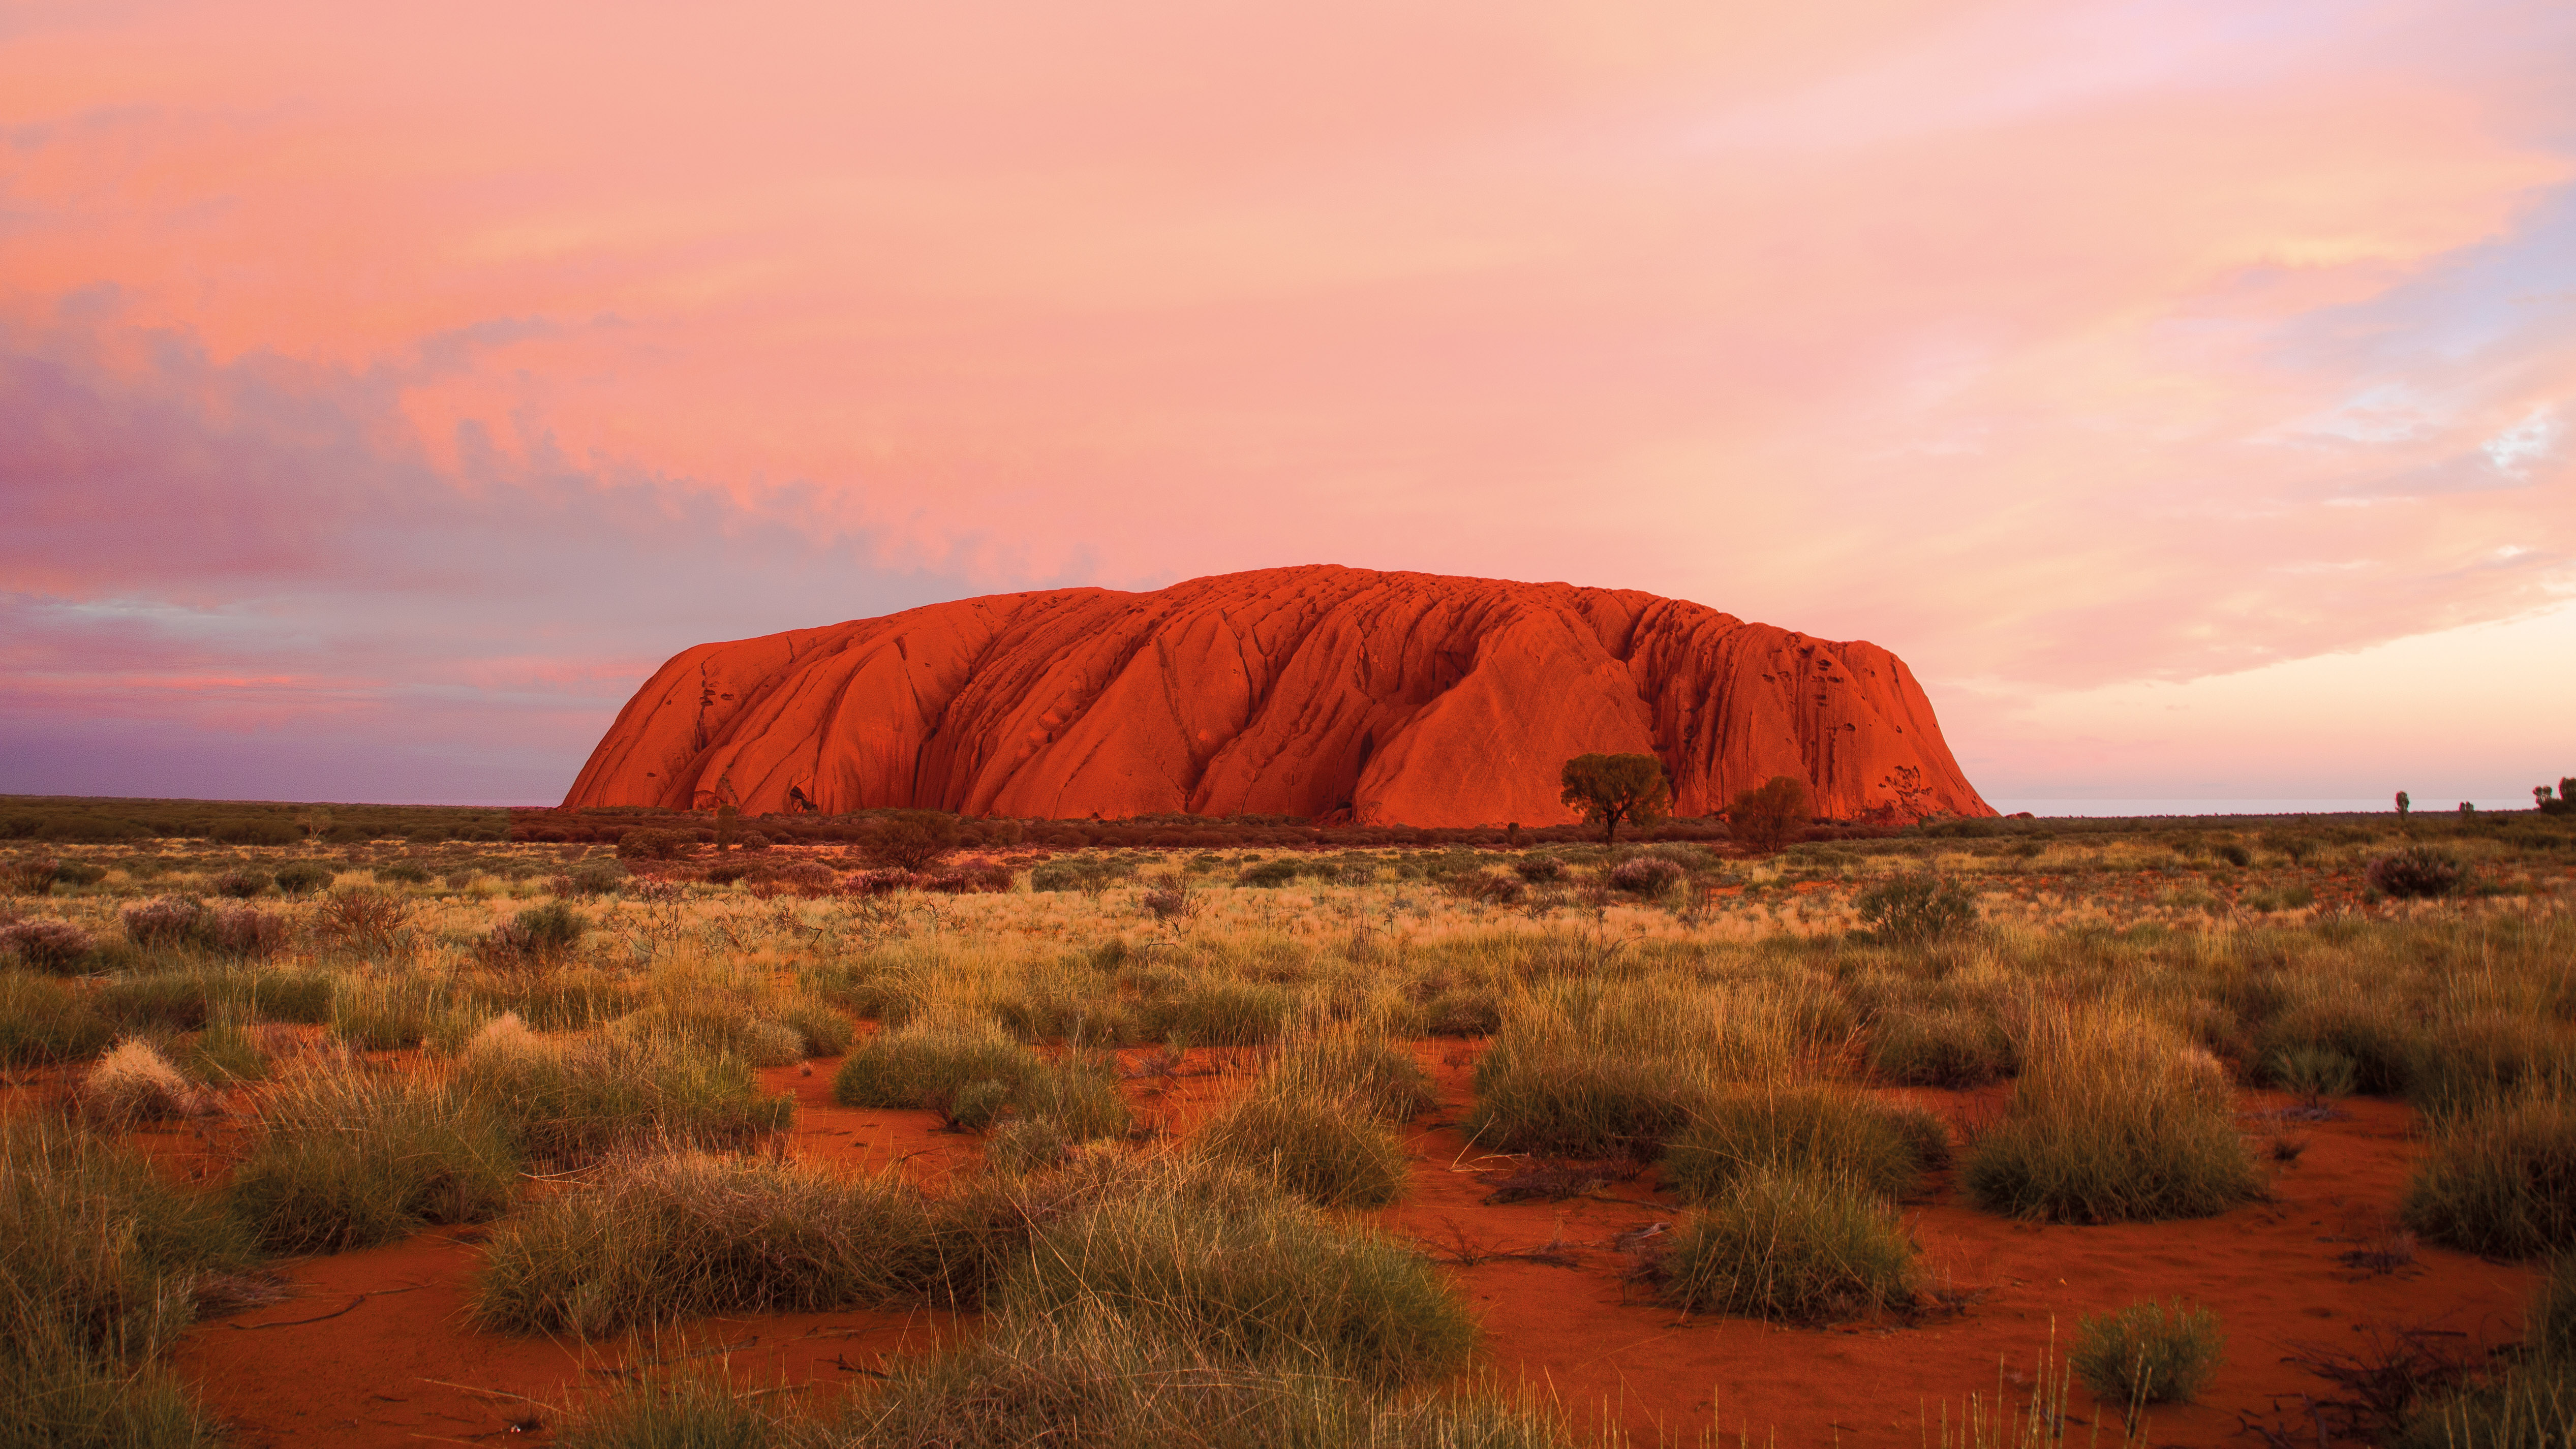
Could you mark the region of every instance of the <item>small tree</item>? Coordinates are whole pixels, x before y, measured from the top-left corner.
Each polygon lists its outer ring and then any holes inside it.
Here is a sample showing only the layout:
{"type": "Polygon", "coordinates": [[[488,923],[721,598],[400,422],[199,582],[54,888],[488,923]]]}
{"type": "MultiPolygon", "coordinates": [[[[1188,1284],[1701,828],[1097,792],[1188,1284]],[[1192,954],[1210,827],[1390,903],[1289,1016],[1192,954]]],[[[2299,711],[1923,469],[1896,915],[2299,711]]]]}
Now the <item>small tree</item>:
{"type": "Polygon", "coordinates": [[[2395,793],[2395,804],[2396,812],[2401,816],[2407,815],[2411,807],[2411,801],[2407,791],[2401,790],[2395,793]]]}
{"type": "Polygon", "coordinates": [[[1593,754],[1568,759],[1561,769],[1562,803],[1582,810],[1585,822],[1603,826],[1605,844],[1615,844],[1615,833],[1622,819],[1642,829],[1664,819],[1671,803],[1668,783],[1660,759],[1650,754],[1593,754]]]}
{"type": "Polygon", "coordinates": [[[1801,831],[1812,815],[1806,782],[1786,775],[1774,777],[1761,786],[1738,793],[1726,813],[1735,839],[1757,853],[1768,854],[1778,851],[1801,831]]]}
{"type": "Polygon", "coordinates": [[[720,853],[730,848],[735,842],[739,825],[739,810],[733,803],[723,803],[716,810],[715,836],[715,846],[720,853]]]}

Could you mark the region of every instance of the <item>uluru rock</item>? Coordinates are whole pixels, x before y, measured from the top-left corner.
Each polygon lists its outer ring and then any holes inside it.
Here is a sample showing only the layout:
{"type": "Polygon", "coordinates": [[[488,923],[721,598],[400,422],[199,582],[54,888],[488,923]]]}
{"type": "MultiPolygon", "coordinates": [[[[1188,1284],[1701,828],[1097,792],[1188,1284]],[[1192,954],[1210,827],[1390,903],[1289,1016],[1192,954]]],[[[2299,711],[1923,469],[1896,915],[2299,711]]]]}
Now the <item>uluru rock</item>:
{"type": "Polygon", "coordinates": [[[1847,820],[1994,815],[1958,770],[1920,685],[1897,657],[1868,642],[1834,643],[1643,592],[1311,566],[1206,577],[1143,594],[1084,587],[981,597],[821,628],[692,647],[667,662],[626,705],[566,796],[565,805],[738,806],[748,812],[911,807],[1020,818],[1249,813],[1422,826],[1559,823],[1576,818],[1558,799],[1561,763],[1584,752],[1654,752],[1667,766],[1678,816],[1715,814],[1738,791],[1784,774],[1808,780],[1820,815],[1847,820]]]}

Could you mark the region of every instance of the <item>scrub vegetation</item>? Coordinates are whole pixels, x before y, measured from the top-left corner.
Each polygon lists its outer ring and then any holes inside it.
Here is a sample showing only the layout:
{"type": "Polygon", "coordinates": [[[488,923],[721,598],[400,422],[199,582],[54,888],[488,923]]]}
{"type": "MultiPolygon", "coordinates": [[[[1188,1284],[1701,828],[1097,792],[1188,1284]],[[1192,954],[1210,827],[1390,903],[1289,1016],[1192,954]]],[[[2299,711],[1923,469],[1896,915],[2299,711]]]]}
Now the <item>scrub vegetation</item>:
{"type": "MultiPolygon", "coordinates": [[[[724,820],[724,842],[688,815],[513,824],[495,813],[17,801],[0,877],[0,1061],[14,1075],[0,1201],[0,1442],[200,1443],[215,1431],[162,1365],[189,1321],[238,1303],[267,1260],[346,1252],[471,1223],[487,1234],[471,1297],[474,1332],[582,1339],[678,1332],[692,1320],[883,1309],[961,1315],[959,1333],[830,1395],[746,1398],[692,1369],[616,1385],[570,1415],[568,1443],[1558,1445],[1597,1437],[1480,1368],[1478,1322],[1441,1252],[1395,1224],[1430,1172],[1483,1173],[1500,1201],[1569,1202],[1613,1184],[1663,1217],[1633,1245],[1635,1302],[1673,1318],[1903,1326],[1964,1307],[1909,1225],[1935,1200],[2032,1227],[2209,1219],[2261,1202],[2295,1152],[2248,1094],[2321,1119],[2365,1095],[2405,1104],[2419,1130],[2401,1225],[2425,1244],[2547,1267],[2524,1346],[2413,1404],[2410,1432],[2499,1445],[2567,1405],[2576,1191],[2576,816],[2161,822],[1949,821],[1892,832],[1787,824],[1747,846],[1716,821],[1525,834],[1517,850],[1469,831],[1351,846],[1287,822],[1117,827],[1201,839],[1103,848],[1058,822],[724,820]],[[821,1109],[903,1114],[961,1148],[963,1168],[929,1176],[888,1154],[860,1171],[803,1156],[795,1097],[821,1109]],[[133,1152],[138,1133],[200,1142],[205,1168],[183,1182],[133,1152]],[[1205,1110],[1172,1108],[1171,1084],[1206,1079],[1205,1110]]],[[[2123,1412],[2188,1397],[2231,1369],[2199,1308],[2153,1302],[2084,1322],[2064,1371],[2123,1412]]]]}

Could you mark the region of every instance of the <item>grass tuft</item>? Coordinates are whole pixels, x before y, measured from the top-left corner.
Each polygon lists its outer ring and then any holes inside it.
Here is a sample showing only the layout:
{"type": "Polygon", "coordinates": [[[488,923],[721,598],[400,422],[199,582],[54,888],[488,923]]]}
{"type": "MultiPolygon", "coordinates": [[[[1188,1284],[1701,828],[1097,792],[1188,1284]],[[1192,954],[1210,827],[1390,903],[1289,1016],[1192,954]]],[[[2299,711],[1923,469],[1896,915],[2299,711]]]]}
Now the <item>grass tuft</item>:
{"type": "Polygon", "coordinates": [[[2576,1249],[2576,1092],[2555,1084],[2535,1087],[2433,1124],[2430,1146],[2412,1172],[2400,1210],[2406,1225],[2430,1239],[2481,1254],[2515,1258],[2576,1249]]]}
{"type": "Polygon", "coordinates": [[[2032,1023],[2026,1063],[2002,1122],[1979,1135],[1967,1154],[1961,1180],[1972,1200],[1987,1211],[2082,1224],[2212,1216],[2250,1201],[2262,1192],[2262,1180],[2250,1151],[2236,1131],[2226,1084],[2211,1062],[2167,1031],[2141,1019],[2100,1011],[2041,1013],[2032,1023]]]}
{"type": "Polygon", "coordinates": [[[497,1112],[433,1074],[384,1074],[342,1057],[310,1063],[267,1091],[255,1145],[233,1176],[232,1200],[261,1241],[276,1252],[323,1254],[395,1241],[429,1224],[479,1221],[496,1216],[510,1205],[521,1161],[497,1112]]]}
{"type": "Polygon", "coordinates": [[[2120,1409],[2134,1419],[2143,1405],[2193,1401],[2214,1374],[2224,1357],[2225,1338],[2216,1315],[2177,1299],[2168,1305],[2146,1300],[2112,1314],[2086,1316],[2080,1320],[2077,1341],[2069,1361],[2074,1374],[2103,1406],[2120,1409]]]}
{"type": "Polygon", "coordinates": [[[1804,1173],[1855,1183],[1889,1199],[1905,1199],[1921,1190],[1926,1173],[1948,1162],[1948,1135],[1938,1120],[1922,1110],[1885,1106],[1855,1092],[1822,1088],[1737,1088],[1715,1097],[1671,1143],[1663,1163],[1663,1178],[1689,1202],[1707,1202],[1725,1196],[1739,1180],[1762,1173],[1804,1173]]]}
{"type": "Polygon", "coordinates": [[[1864,1184],[1804,1173],[1759,1172],[1738,1177],[1707,1208],[1683,1225],[1662,1265],[1666,1298],[1685,1309],[1812,1323],[1860,1316],[1913,1302],[1919,1275],[1916,1252],[1891,1207],[1864,1184]]]}
{"type": "Polygon", "coordinates": [[[471,1310],[477,1322],[492,1329],[595,1335],[702,1315],[812,1311],[895,1301],[926,1292],[937,1274],[931,1210],[918,1193],[893,1176],[846,1180],[799,1168],[701,1153],[674,1153],[617,1161],[595,1181],[539,1203],[495,1233],[471,1310]]]}

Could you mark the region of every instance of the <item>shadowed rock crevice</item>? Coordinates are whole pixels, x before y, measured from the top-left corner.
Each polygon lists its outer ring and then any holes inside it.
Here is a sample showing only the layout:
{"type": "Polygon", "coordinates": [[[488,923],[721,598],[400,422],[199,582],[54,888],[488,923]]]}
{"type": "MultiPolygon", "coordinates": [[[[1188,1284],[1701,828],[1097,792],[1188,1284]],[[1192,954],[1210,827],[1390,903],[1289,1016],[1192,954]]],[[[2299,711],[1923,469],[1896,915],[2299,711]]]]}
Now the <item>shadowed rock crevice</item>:
{"type": "Polygon", "coordinates": [[[566,797],[565,805],[739,806],[752,813],[787,810],[792,789],[823,811],[910,806],[1019,817],[1108,818],[1166,812],[1274,814],[1428,826],[1566,822],[1556,777],[1563,760],[1588,752],[1653,752],[1667,765],[1678,815],[1714,814],[1738,791],[1785,773],[1807,780],[1821,814],[1846,819],[1994,814],[1960,773],[1919,684],[1896,656],[1865,642],[1831,642],[1640,592],[1312,566],[1199,578],[1147,594],[1083,588],[978,597],[825,628],[694,647],[671,660],[629,701],[566,797]]]}

